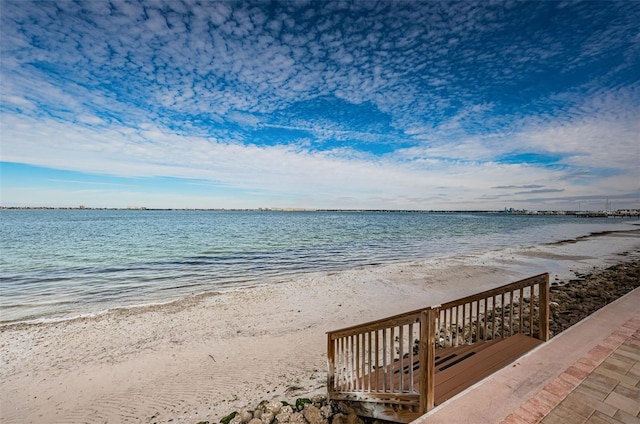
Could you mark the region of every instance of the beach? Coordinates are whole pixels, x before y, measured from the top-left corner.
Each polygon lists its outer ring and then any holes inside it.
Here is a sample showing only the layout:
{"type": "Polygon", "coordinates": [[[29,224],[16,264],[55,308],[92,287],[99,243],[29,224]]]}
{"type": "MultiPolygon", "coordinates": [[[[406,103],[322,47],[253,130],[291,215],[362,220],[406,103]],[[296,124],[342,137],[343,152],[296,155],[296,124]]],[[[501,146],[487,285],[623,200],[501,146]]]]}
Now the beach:
{"type": "Polygon", "coordinates": [[[138,422],[217,422],[230,412],[257,405],[262,400],[291,400],[325,393],[327,331],[454,299],[544,272],[550,272],[551,282],[559,284],[616,264],[640,260],[640,230],[627,230],[602,233],[567,241],[373,266],[363,266],[348,270],[305,273],[275,284],[260,284],[225,292],[191,297],[170,304],[113,310],[97,316],[49,322],[11,324],[0,327],[1,371],[0,419],[1,423],[138,422]]]}

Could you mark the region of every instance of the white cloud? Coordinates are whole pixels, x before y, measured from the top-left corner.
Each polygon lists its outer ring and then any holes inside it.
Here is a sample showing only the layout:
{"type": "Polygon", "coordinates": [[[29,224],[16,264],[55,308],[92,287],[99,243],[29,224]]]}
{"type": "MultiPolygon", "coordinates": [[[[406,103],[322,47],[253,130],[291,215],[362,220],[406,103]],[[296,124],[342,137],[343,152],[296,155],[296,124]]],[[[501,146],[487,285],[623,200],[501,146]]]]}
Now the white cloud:
{"type": "Polygon", "coordinates": [[[425,207],[434,200],[444,205],[489,205],[496,186],[540,185],[544,192],[504,193],[522,201],[534,195],[585,196],[594,193],[626,194],[638,189],[640,89],[624,74],[638,65],[636,9],[616,1],[605,7],[592,4],[517,3],[505,4],[417,2],[289,3],[278,4],[217,2],[203,4],[166,1],[150,3],[125,2],[51,3],[27,3],[9,0],[2,4],[2,160],[89,172],[145,177],[164,176],[221,181],[224,185],[285,198],[315,198],[320,203],[349,198],[369,207],[384,199],[394,205],[425,207]],[[499,158],[520,153],[557,154],[560,167],[501,165],[499,158]],[[270,146],[253,136],[262,129],[300,130],[299,138],[270,146]],[[340,113],[304,107],[323,98],[342,100],[340,113]],[[552,11],[559,19],[546,26],[533,26],[537,16],[552,11]],[[394,152],[375,155],[370,146],[388,145],[394,152]],[[600,60],[618,62],[604,71],[597,71],[600,60]],[[591,32],[581,27],[593,21],[600,25],[591,32]],[[545,79],[561,79],[546,87],[545,79]]]}
{"type": "MultiPolygon", "coordinates": [[[[35,164],[92,173],[132,177],[170,176],[180,178],[214,181],[227,188],[261,192],[267,197],[307,198],[312,207],[338,207],[336,198],[353,197],[353,207],[383,207],[375,199],[391,199],[390,204],[399,207],[415,207],[428,208],[429,204],[412,203],[411,199],[439,198],[439,205],[482,204],[482,194],[507,181],[514,185],[532,184],[531,168],[526,166],[470,163],[453,163],[436,160],[427,161],[397,162],[391,159],[367,160],[360,158],[350,159],[329,153],[311,153],[293,150],[288,146],[265,147],[226,143],[199,137],[184,137],[150,125],[145,125],[146,129],[133,133],[127,130],[94,131],[88,128],[81,130],[55,121],[35,122],[15,122],[3,120],[3,133],[10,137],[19,133],[23,140],[20,145],[12,144],[3,148],[3,157],[5,161],[24,162],[25,156],[33,161],[32,149],[39,149],[41,154],[35,164]],[[51,141],[43,147],[38,140],[45,134],[51,141]]],[[[534,182],[542,186],[563,190],[571,188],[563,179],[563,170],[534,170],[537,176],[534,182]]],[[[203,197],[200,204],[209,202],[203,197]]]]}

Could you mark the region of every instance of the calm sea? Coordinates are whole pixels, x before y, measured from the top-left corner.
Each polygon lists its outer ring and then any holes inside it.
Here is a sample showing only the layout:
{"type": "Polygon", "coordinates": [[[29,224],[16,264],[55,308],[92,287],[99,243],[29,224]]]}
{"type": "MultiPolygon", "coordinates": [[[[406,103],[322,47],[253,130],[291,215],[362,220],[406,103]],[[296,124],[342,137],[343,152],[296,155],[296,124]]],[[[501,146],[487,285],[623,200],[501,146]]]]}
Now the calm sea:
{"type": "Polygon", "coordinates": [[[562,240],[622,225],[619,219],[580,219],[572,217],[519,216],[502,214],[442,214],[438,213],[203,211],[1,210],[0,217],[0,323],[39,319],[55,319],[98,313],[112,308],[170,301],[201,293],[239,288],[249,285],[278,282],[308,272],[340,270],[386,263],[430,258],[562,240]]]}

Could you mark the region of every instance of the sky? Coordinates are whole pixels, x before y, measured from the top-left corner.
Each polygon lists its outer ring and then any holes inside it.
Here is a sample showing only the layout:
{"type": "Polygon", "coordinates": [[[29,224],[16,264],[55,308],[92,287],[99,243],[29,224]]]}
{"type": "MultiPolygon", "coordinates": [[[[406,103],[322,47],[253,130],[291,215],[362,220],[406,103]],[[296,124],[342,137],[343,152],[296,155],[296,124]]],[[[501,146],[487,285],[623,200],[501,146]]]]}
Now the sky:
{"type": "Polygon", "coordinates": [[[199,208],[267,208],[485,210],[519,209],[542,210],[590,210],[640,208],[640,1],[379,1],[130,1],[118,0],[52,1],[0,0],[0,206],[199,208]]]}

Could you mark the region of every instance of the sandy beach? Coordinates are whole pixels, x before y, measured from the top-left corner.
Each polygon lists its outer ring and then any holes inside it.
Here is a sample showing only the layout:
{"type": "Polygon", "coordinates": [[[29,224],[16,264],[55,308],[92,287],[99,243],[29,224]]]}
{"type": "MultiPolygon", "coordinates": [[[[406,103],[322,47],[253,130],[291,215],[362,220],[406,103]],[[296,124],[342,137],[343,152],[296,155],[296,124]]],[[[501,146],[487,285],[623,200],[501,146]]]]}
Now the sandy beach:
{"type": "Polygon", "coordinates": [[[578,275],[627,261],[640,259],[640,230],[599,234],[566,242],[517,248],[430,260],[362,268],[342,272],[305,274],[280,283],[191,298],[171,304],[111,311],[96,317],[37,324],[17,324],[0,327],[0,347],[2,354],[0,365],[0,422],[5,423],[59,423],[150,422],[196,423],[203,420],[215,422],[232,411],[257,404],[262,400],[287,399],[324,393],[326,370],[326,331],[453,299],[543,272],[550,272],[552,282],[568,281],[578,275]]]}

